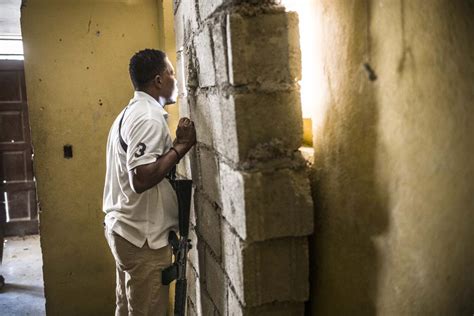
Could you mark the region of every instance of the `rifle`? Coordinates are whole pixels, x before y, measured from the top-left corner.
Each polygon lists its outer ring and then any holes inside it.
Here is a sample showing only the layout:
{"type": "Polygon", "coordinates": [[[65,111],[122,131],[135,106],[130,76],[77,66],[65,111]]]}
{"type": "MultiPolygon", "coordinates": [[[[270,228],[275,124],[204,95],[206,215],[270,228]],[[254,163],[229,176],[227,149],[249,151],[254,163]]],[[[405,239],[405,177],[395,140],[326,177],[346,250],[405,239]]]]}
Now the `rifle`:
{"type": "Polygon", "coordinates": [[[175,258],[174,263],[162,271],[162,283],[165,285],[169,285],[173,280],[177,280],[175,290],[175,297],[174,316],[184,316],[186,307],[186,293],[187,289],[186,270],[187,255],[188,251],[192,247],[190,238],[188,240],[190,211],[192,187],[192,180],[177,180],[174,176],[169,179],[177,195],[178,205],[179,229],[179,239],[174,231],[170,231],[168,238],[170,244],[175,258]]]}

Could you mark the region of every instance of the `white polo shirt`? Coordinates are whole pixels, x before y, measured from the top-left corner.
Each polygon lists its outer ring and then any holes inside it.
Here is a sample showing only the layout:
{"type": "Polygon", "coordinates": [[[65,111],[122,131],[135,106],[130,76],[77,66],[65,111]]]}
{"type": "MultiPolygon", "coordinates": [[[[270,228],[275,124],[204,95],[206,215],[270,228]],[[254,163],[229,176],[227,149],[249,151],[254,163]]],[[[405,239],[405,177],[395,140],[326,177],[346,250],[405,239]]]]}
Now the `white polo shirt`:
{"type": "Polygon", "coordinates": [[[107,143],[106,164],[106,174],[103,201],[103,210],[105,214],[105,224],[109,230],[112,230],[136,246],[141,248],[147,240],[150,249],[157,249],[168,245],[168,234],[171,229],[177,231],[178,223],[178,214],[177,197],[169,181],[165,179],[153,187],[140,194],[136,193],[132,190],[128,172],[139,166],[154,162],[160,156],[169,151],[172,146],[172,142],[167,122],[168,114],[156,100],[145,92],[136,91],[128,106],[121,112],[114,122],[110,130],[107,143]],[[122,138],[129,147],[126,153],[119,142],[119,122],[125,110],[121,131],[122,138]]]}

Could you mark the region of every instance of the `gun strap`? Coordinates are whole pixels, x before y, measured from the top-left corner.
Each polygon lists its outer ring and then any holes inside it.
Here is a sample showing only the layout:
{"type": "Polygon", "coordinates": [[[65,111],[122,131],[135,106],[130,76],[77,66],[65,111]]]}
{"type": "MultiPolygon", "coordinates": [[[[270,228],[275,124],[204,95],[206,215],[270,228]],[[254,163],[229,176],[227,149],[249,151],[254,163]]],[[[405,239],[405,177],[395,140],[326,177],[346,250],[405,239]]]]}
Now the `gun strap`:
{"type": "Polygon", "coordinates": [[[128,105],[123,112],[122,116],[119,122],[119,131],[118,129],[119,136],[119,140],[122,147],[125,152],[127,152],[128,146],[123,139],[121,134],[121,130],[122,124],[126,110],[128,109],[128,105]]]}

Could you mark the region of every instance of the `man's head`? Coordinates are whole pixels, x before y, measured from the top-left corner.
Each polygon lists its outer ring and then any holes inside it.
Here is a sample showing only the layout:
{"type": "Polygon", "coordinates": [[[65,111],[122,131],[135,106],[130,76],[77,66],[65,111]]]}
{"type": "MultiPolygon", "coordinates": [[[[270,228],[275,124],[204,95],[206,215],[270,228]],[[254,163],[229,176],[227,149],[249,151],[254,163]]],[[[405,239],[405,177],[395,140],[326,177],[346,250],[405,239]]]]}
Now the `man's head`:
{"type": "Polygon", "coordinates": [[[177,95],[176,81],[173,67],[170,62],[165,53],[159,50],[150,49],[146,49],[136,53],[130,60],[129,68],[130,78],[136,91],[143,91],[151,95],[163,105],[167,104],[176,103],[176,93],[177,95]]]}

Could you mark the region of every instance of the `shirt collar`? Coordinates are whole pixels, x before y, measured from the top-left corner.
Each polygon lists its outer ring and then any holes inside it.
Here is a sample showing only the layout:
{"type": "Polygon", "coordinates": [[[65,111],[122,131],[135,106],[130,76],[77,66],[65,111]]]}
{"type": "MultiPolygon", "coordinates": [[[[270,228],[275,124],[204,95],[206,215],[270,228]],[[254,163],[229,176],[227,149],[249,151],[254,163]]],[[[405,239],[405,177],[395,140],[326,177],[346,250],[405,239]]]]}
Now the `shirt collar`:
{"type": "Polygon", "coordinates": [[[163,108],[163,104],[162,106],[156,99],[155,100],[152,96],[145,92],[141,91],[136,91],[135,90],[133,99],[136,100],[142,99],[146,99],[155,104],[163,108]]]}
{"type": "Polygon", "coordinates": [[[158,106],[163,112],[163,114],[166,120],[168,117],[168,113],[164,108],[164,106],[160,104],[157,100],[147,93],[142,91],[134,91],[134,96],[131,102],[141,100],[146,100],[150,102],[154,105],[158,106]]]}

